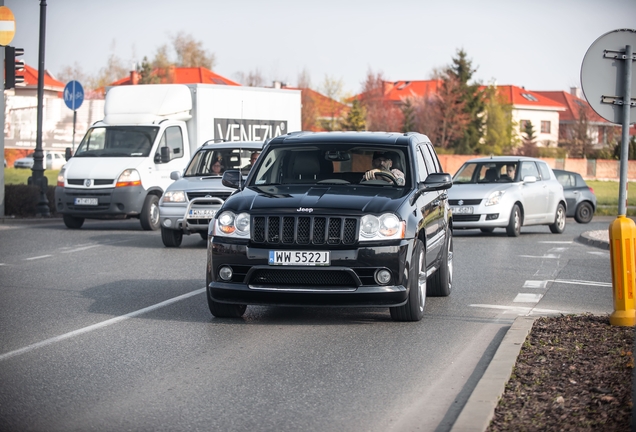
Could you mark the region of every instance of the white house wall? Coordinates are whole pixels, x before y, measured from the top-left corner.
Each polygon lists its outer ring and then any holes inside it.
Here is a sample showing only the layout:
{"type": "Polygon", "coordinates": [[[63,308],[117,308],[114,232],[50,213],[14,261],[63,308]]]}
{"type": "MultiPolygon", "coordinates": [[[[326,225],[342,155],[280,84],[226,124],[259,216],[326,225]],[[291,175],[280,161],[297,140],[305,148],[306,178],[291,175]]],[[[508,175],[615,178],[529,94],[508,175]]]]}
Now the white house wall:
{"type": "Polygon", "coordinates": [[[548,109],[528,108],[520,106],[514,106],[512,112],[513,119],[516,124],[516,130],[519,137],[523,138],[525,134],[522,134],[521,125],[521,120],[528,120],[532,123],[535,133],[537,145],[543,147],[549,146],[556,147],[558,141],[559,131],[559,112],[552,109],[548,109]],[[550,133],[541,133],[541,121],[550,121],[550,133]]]}

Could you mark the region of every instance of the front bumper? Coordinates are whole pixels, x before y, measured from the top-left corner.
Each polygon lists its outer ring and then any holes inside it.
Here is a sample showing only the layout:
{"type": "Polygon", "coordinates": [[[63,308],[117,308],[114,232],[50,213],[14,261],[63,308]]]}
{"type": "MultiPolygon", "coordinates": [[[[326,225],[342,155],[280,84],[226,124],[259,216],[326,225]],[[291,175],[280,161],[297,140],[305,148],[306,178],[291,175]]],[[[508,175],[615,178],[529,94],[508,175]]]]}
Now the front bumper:
{"type": "Polygon", "coordinates": [[[208,198],[193,198],[186,204],[161,202],[159,208],[161,226],[167,229],[178,230],[182,231],[186,234],[197,232],[207,232],[209,223],[223,203],[222,199],[214,197],[208,198]]]}
{"type": "MultiPolygon", "coordinates": [[[[284,249],[280,247],[252,247],[245,244],[224,243],[217,237],[212,239],[208,247],[208,280],[212,281],[207,288],[210,299],[222,303],[294,306],[346,306],[369,307],[390,307],[403,305],[407,300],[407,271],[412,247],[408,240],[402,240],[392,245],[365,245],[356,249],[331,249],[331,264],[325,267],[291,266],[273,266],[268,264],[269,251],[284,249]],[[374,278],[379,269],[387,269],[391,274],[391,281],[381,286],[374,278]],[[223,281],[217,274],[222,266],[230,266],[234,272],[230,281],[223,281]]],[[[296,247],[292,250],[312,250],[312,246],[302,248],[296,247]]]]}
{"type": "Polygon", "coordinates": [[[147,192],[142,186],[132,186],[117,188],[97,188],[93,189],[62,187],[57,186],[55,189],[55,205],[58,213],[79,217],[100,219],[98,218],[121,218],[138,216],[141,212],[147,192]],[[80,205],[76,204],[76,198],[97,198],[99,204],[95,205],[80,205]]]}
{"type": "MultiPolygon", "coordinates": [[[[463,229],[496,228],[500,228],[508,226],[512,207],[500,204],[491,206],[486,206],[482,204],[471,206],[474,212],[470,214],[464,214],[453,211],[453,229],[463,229]]],[[[451,206],[451,210],[457,206],[451,206]]]]}

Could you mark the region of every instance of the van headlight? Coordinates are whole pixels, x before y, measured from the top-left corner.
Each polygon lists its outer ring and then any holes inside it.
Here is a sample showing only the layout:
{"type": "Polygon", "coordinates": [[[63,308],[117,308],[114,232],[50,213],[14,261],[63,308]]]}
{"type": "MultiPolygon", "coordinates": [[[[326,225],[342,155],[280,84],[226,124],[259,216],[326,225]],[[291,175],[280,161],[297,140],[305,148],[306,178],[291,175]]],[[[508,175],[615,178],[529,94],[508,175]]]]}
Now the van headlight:
{"type": "Polygon", "coordinates": [[[386,213],[379,216],[371,215],[366,215],[361,218],[359,237],[360,241],[367,241],[393,239],[399,239],[404,238],[405,232],[405,222],[401,220],[394,214],[390,213],[386,213]]]}
{"type": "Polygon", "coordinates": [[[141,180],[139,172],[135,169],[125,169],[122,173],[117,180],[116,187],[139,186],[141,185],[141,180]]]}

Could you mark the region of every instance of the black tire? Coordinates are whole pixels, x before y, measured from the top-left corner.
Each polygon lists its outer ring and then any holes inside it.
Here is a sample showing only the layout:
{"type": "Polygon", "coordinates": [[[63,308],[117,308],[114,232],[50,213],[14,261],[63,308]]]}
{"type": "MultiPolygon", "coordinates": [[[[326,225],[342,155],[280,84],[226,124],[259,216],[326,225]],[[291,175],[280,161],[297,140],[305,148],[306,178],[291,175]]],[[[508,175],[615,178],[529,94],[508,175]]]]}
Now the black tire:
{"type": "Polygon", "coordinates": [[[555,218],[555,222],[549,225],[550,231],[556,234],[560,234],[564,232],[566,223],[566,213],[565,208],[563,204],[559,204],[556,211],[555,218]]]}
{"type": "Polygon", "coordinates": [[[417,239],[415,248],[411,262],[407,284],[409,289],[408,297],[407,301],[404,305],[390,308],[390,314],[392,319],[396,321],[420,321],[423,316],[426,299],[426,293],[427,289],[426,280],[426,260],[422,241],[417,239]]]}
{"type": "Polygon", "coordinates": [[[164,246],[169,247],[178,247],[181,245],[183,237],[183,232],[179,230],[175,230],[167,229],[161,226],[161,236],[164,246]]]}
{"type": "Polygon", "coordinates": [[[427,286],[427,296],[434,297],[445,297],[450,295],[452,289],[453,267],[453,242],[452,231],[449,229],[447,233],[447,239],[441,259],[442,261],[440,267],[433,275],[427,286]]]}
{"type": "Polygon", "coordinates": [[[206,295],[209,308],[210,311],[213,316],[219,318],[237,318],[242,317],[246,310],[247,305],[220,303],[212,300],[209,289],[210,277],[210,265],[208,261],[206,272],[206,295]]]}
{"type": "Polygon", "coordinates": [[[153,231],[159,229],[160,225],[159,214],[159,205],[158,207],[159,198],[155,195],[150,194],[146,196],[142,210],[140,215],[140,219],[141,225],[143,229],[148,231],[152,230],[153,231]]]}
{"type": "Polygon", "coordinates": [[[82,227],[85,220],[85,218],[72,216],[70,215],[64,214],[63,217],[64,224],[69,228],[72,229],[78,229],[82,227]]]}
{"type": "Polygon", "coordinates": [[[480,228],[480,231],[483,233],[489,234],[493,232],[494,232],[494,228],[480,228]]]}
{"type": "Polygon", "coordinates": [[[577,206],[574,218],[579,223],[585,224],[589,223],[592,219],[594,214],[594,208],[590,202],[585,201],[581,203],[577,206]]]}
{"type": "Polygon", "coordinates": [[[203,232],[199,232],[199,234],[202,239],[202,240],[207,241],[208,237],[208,235],[207,231],[203,232]]]}
{"type": "Polygon", "coordinates": [[[506,228],[507,235],[511,237],[516,237],[520,235],[521,227],[521,212],[519,207],[516,203],[512,209],[508,226],[506,228]]]}

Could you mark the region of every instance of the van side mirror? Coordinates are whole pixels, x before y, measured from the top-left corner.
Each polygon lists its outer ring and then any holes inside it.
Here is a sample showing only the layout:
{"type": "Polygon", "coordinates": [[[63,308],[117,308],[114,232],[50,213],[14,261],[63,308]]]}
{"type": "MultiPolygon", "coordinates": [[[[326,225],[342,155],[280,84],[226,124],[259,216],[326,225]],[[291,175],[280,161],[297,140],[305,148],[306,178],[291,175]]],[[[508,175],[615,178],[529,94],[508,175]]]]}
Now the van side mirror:
{"type": "Polygon", "coordinates": [[[166,163],[170,162],[170,148],[168,147],[161,147],[160,150],[160,155],[161,161],[162,163],[166,163]]]}
{"type": "Polygon", "coordinates": [[[66,149],[65,147],[65,160],[68,161],[72,156],[72,152],[71,148],[67,147],[66,149]]]}

